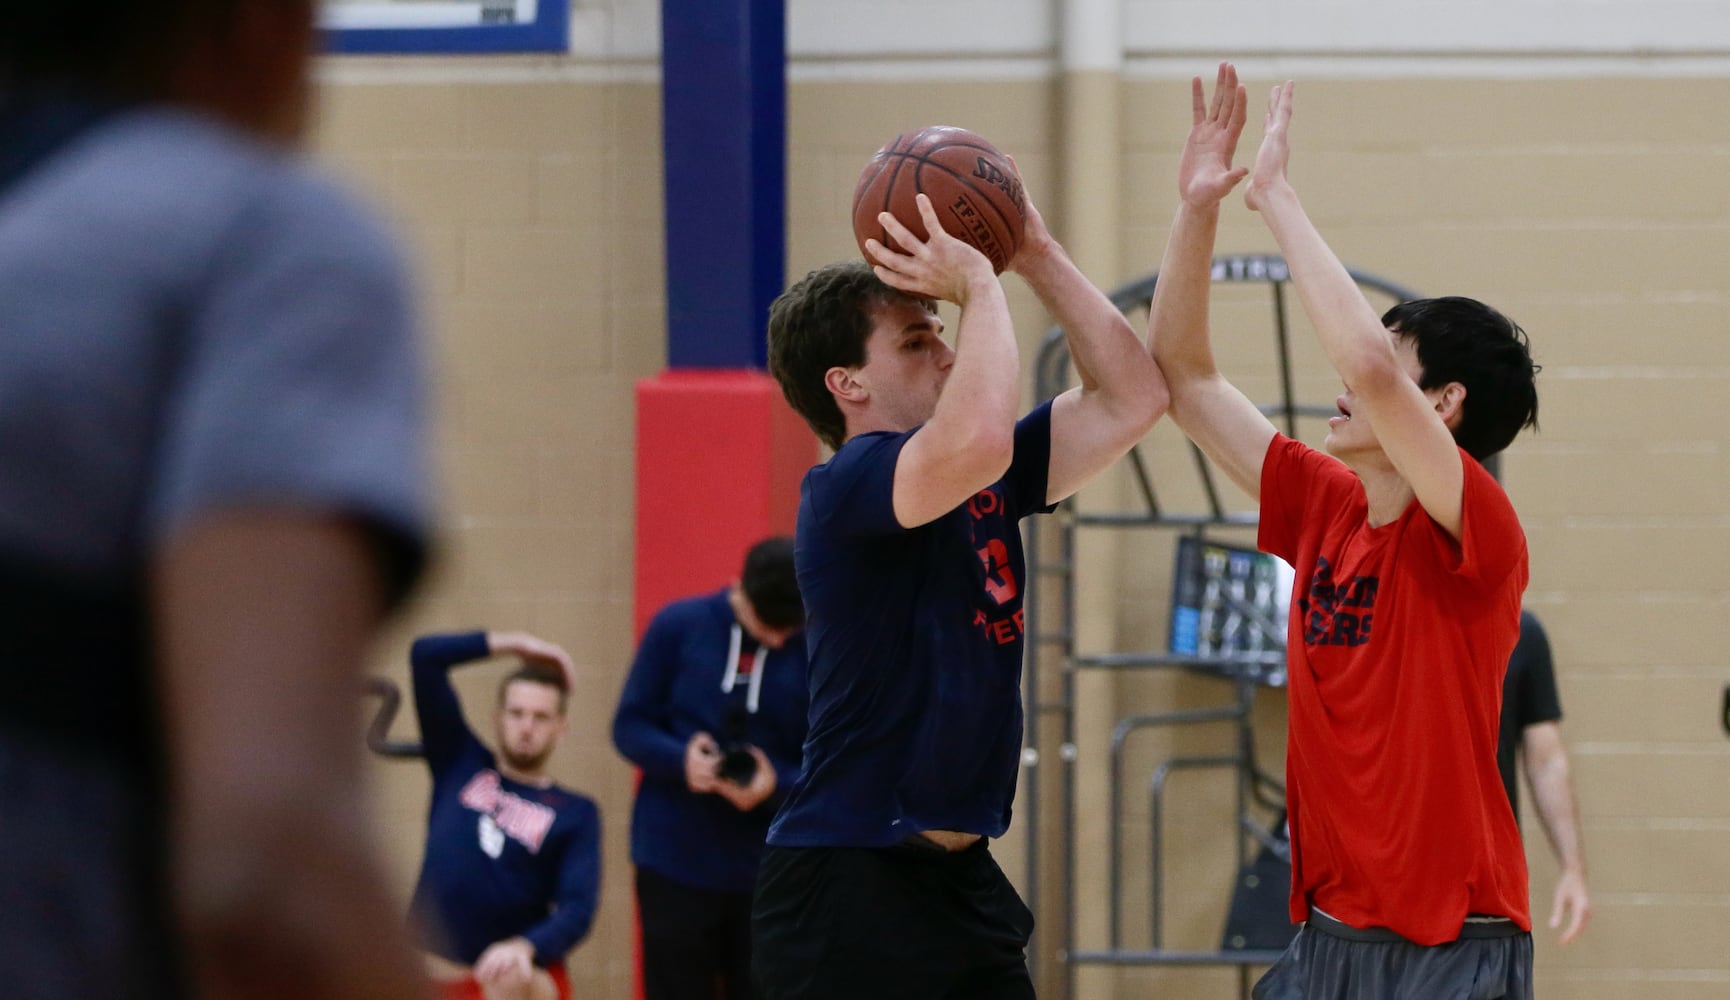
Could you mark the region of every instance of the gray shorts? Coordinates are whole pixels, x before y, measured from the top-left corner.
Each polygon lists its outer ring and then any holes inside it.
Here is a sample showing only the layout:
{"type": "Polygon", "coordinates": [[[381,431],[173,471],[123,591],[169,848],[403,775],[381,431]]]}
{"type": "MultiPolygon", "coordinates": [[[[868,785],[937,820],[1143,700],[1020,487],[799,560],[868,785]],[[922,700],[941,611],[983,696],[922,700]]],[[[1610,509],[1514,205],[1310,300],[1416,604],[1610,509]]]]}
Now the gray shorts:
{"type": "Polygon", "coordinates": [[[1459,940],[1435,946],[1421,946],[1384,929],[1355,929],[1314,910],[1286,951],[1252,989],[1253,1000],[1532,1000],[1532,938],[1509,922],[1490,924],[1468,923],[1459,940]]]}

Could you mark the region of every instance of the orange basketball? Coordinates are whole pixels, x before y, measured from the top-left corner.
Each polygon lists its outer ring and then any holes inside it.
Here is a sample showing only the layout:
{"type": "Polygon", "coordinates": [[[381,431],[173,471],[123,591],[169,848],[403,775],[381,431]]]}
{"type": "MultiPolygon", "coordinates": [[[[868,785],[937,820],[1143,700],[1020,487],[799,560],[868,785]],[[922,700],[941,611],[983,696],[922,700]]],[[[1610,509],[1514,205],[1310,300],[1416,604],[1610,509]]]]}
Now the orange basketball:
{"type": "Polygon", "coordinates": [[[922,192],[930,198],[944,231],[980,250],[1000,274],[1015,255],[1023,236],[1025,197],[1021,180],[1011,161],[984,137],[958,126],[931,126],[897,137],[872,156],[858,180],[853,201],[853,227],[862,254],[869,237],[898,250],[877,219],[879,212],[888,211],[920,240],[927,236],[914,196],[922,192]]]}

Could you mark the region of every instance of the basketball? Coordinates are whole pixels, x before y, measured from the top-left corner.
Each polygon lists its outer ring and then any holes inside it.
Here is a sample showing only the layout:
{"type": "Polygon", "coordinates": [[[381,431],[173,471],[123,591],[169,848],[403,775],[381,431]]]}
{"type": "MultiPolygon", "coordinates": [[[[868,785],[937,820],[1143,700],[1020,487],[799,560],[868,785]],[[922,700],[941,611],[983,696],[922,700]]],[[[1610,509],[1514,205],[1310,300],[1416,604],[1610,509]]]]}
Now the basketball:
{"type": "Polygon", "coordinates": [[[1016,253],[1023,235],[1025,199],[1021,179],[1009,159],[984,137],[958,126],[930,126],[897,137],[872,156],[857,182],[853,204],[854,234],[863,254],[865,241],[873,238],[893,249],[899,249],[878,221],[878,213],[888,211],[920,240],[927,236],[914,196],[926,193],[945,231],[980,250],[989,260],[995,272],[1001,274],[1016,253]]]}

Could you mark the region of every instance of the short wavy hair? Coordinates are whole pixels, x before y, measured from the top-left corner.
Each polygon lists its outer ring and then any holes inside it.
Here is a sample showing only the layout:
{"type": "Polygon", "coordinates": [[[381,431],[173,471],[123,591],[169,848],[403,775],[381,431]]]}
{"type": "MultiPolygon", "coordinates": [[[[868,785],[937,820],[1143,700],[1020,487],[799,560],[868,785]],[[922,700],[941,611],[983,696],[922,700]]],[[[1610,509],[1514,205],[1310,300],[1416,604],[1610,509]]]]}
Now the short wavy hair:
{"type": "Polygon", "coordinates": [[[837,450],[846,438],[845,420],[826,384],[826,374],[832,367],[858,367],[866,362],[866,343],[872,328],[872,311],[876,307],[896,302],[911,302],[935,313],[936,302],[902,292],[882,282],[863,260],[847,260],[813,270],[779,296],[770,307],[768,327],[768,364],[787,401],[827,446],[837,450]]]}

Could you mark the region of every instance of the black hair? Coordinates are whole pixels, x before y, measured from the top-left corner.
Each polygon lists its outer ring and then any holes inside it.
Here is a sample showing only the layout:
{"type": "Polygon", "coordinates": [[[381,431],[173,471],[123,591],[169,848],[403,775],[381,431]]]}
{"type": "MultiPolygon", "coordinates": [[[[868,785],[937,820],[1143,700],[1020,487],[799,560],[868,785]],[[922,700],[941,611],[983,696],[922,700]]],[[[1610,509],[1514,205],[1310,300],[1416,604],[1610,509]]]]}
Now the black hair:
{"type": "Polygon", "coordinates": [[[1506,448],[1523,428],[1537,428],[1538,406],[1535,377],[1540,367],[1532,361],[1526,332],[1504,314],[1474,299],[1457,296],[1414,300],[1398,304],[1383,314],[1382,323],[1398,337],[1412,342],[1422,369],[1420,389],[1436,389],[1455,381],[1466,389],[1460,421],[1452,433],[1457,444],[1481,463],[1506,448]]]}
{"type": "Polygon", "coordinates": [[[794,543],[792,538],[779,536],[766,539],[753,545],[746,556],[740,582],[745,597],[758,618],[771,629],[798,628],[804,621],[804,609],[797,583],[794,562],[794,543]]]}
{"type": "Polygon", "coordinates": [[[236,0],[0,0],[0,92],[50,91],[106,98],[146,98],[160,86],[188,29],[226,17],[236,0]]]}

